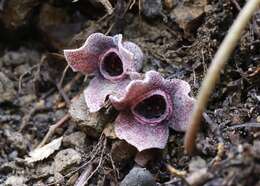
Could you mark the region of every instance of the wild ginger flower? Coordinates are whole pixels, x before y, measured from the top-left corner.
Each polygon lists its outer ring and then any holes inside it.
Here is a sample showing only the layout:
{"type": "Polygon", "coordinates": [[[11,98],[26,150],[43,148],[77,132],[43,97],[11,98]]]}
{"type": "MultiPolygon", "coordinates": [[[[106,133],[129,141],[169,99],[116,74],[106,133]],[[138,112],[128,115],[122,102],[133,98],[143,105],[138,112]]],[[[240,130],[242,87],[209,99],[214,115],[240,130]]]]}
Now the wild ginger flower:
{"type": "Polygon", "coordinates": [[[186,131],[188,120],[193,107],[194,101],[188,94],[190,91],[190,85],[185,81],[177,79],[165,80],[158,72],[150,71],[145,74],[145,78],[134,80],[127,85],[124,95],[117,96],[112,94],[109,98],[113,106],[120,112],[115,122],[115,132],[118,137],[125,140],[134,146],[140,151],[152,148],[164,148],[167,142],[170,127],[177,131],[186,131]]]}
{"type": "Polygon", "coordinates": [[[96,112],[102,108],[108,95],[113,93],[124,89],[126,85],[130,82],[129,76],[129,72],[135,72],[139,71],[142,67],[143,54],[140,48],[135,44],[131,42],[126,41],[122,43],[122,36],[121,34],[113,36],[106,36],[100,33],[95,33],[90,35],[83,46],[77,49],[68,50],[64,50],[64,54],[67,61],[70,66],[74,71],[78,71],[84,74],[94,74],[95,77],[91,80],[87,88],[85,89],[84,94],[87,105],[89,108],[90,112],[96,112]]]}

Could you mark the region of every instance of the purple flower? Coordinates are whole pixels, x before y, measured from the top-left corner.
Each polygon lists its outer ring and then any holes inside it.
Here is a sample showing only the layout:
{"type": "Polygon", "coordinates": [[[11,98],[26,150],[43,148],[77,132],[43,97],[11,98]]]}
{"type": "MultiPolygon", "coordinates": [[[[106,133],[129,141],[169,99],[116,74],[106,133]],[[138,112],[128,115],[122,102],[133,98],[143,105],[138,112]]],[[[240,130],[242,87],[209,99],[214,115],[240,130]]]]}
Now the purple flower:
{"type": "Polygon", "coordinates": [[[123,139],[134,146],[140,151],[152,148],[164,148],[167,142],[170,127],[177,131],[185,131],[187,127],[187,123],[193,107],[194,101],[188,94],[191,91],[190,86],[187,82],[177,79],[165,80],[158,72],[150,71],[145,74],[145,79],[137,79],[128,84],[124,95],[117,95],[119,96],[111,95],[109,98],[113,106],[120,112],[115,122],[115,131],[117,136],[121,139],[123,139]]]}
{"type": "Polygon", "coordinates": [[[135,44],[131,42],[122,42],[122,36],[121,34],[113,36],[106,36],[100,33],[95,33],[90,35],[83,46],[77,49],[68,50],[64,50],[64,54],[67,61],[70,66],[74,71],[78,71],[87,74],[94,74],[95,76],[90,82],[87,88],[85,89],[84,94],[87,105],[89,108],[90,112],[95,112],[101,109],[104,105],[107,96],[113,93],[119,91],[124,90],[125,86],[130,82],[129,73],[139,71],[142,67],[143,54],[140,48],[135,44]]]}

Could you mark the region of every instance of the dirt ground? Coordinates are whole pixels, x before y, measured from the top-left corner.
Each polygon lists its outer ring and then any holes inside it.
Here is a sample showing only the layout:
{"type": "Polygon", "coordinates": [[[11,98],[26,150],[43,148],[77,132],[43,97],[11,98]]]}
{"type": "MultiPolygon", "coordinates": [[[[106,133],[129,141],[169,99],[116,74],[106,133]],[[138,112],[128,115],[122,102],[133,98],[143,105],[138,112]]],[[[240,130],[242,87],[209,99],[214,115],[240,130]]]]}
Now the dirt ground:
{"type": "Polygon", "coordinates": [[[145,185],[171,185],[175,186],[188,185],[220,186],[260,186],[260,51],[260,11],[256,12],[223,72],[206,110],[207,115],[197,140],[197,152],[193,157],[185,154],[183,144],[184,134],[171,130],[167,146],[164,150],[151,149],[141,154],[132,146],[116,138],[111,131],[102,132],[104,128],[100,123],[109,121],[113,123],[114,111],[105,107],[98,115],[88,115],[84,121],[77,121],[68,115],[71,100],[83,91],[90,78],[73,72],[69,69],[63,74],[67,64],[63,56],[63,49],[80,47],[91,33],[100,32],[108,35],[123,34],[123,38],[137,43],[145,54],[143,72],[152,69],[161,72],[165,78],[178,78],[189,82],[192,88],[191,95],[195,97],[212,59],[228,29],[238,14],[245,1],[241,0],[145,0],[111,1],[113,12],[109,14],[110,9],[105,7],[97,0],[84,1],[60,0],[7,0],[0,0],[0,185],[18,186],[23,185],[120,185],[136,185],[134,175],[129,173],[130,170],[136,171],[138,167],[145,167],[148,171],[138,179],[148,180],[145,185]],[[43,158],[30,164],[26,159],[31,151],[37,147],[48,131],[49,127],[62,119],[63,125],[56,130],[49,141],[63,140],[44,155],[38,155],[43,158]],[[169,171],[169,165],[173,167],[175,171],[169,171]]]}

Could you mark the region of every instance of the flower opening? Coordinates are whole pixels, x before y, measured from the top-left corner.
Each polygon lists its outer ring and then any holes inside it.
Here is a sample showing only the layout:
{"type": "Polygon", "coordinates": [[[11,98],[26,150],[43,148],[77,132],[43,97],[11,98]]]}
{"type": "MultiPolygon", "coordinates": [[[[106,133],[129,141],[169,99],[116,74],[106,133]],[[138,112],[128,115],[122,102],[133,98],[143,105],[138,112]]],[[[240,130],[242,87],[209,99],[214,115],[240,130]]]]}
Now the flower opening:
{"type": "Polygon", "coordinates": [[[136,104],[133,105],[131,110],[133,113],[136,119],[146,124],[155,125],[159,123],[164,120],[172,114],[172,103],[170,98],[168,94],[161,90],[154,90],[156,91],[151,91],[142,96],[136,100],[136,104]]]}
{"type": "Polygon", "coordinates": [[[117,50],[113,49],[111,49],[105,53],[101,59],[100,64],[100,71],[104,78],[108,79],[113,80],[123,79],[125,76],[124,70],[124,66],[122,61],[119,55],[117,50]]]}

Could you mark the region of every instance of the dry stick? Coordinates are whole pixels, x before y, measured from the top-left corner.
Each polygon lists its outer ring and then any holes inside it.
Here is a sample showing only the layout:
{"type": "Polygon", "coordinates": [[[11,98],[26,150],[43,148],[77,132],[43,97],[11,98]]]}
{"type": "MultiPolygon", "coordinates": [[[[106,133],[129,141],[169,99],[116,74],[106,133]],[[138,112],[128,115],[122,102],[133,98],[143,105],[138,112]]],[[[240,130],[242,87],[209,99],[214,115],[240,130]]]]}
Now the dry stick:
{"type": "Polygon", "coordinates": [[[91,164],[87,166],[84,171],[80,176],[78,179],[78,180],[75,185],[76,186],[84,186],[85,184],[86,177],[87,178],[92,174],[93,168],[94,168],[92,164],[91,164]]]}
{"type": "MultiPolygon", "coordinates": [[[[53,125],[51,125],[47,133],[44,138],[37,147],[38,148],[43,146],[52,136],[57,128],[58,128],[66,122],[66,121],[70,119],[70,115],[68,114],[67,114],[64,116],[57,122],[53,125]]],[[[72,85],[79,79],[83,76],[80,74],[78,74],[64,87],[63,92],[65,93],[69,90],[70,90],[72,85]]],[[[53,100],[58,100],[59,97],[54,97],[53,100]]],[[[78,96],[77,94],[75,97],[78,96]]],[[[71,100],[67,101],[70,102],[70,101],[71,100]]]]}
{"type": "Polygon", "coordinates": [[[130,11],[136,2],[136,0],[132,0],[132,2],[130,2],[129,10],[130,8],[130,11]]]}
{"type": "Polygon", "coordinates": [[[62,76],[59,82],[59,86],[62,87],[63,81],[68,70],[70,66],[68,65],[67,65],[64,70],[62,74],[62,76]]]}
{"type": "MultiPolygon", "coordinates": [[[[71,88],[83,75],[79,73],[77,73],[70,82],[67,83],[63,88],[63,90],[65,93],[69,91],[71,88]]],[[[58,100],[58,99],[60,95],[58,93],[55,98],[54,99],[54,100],[58,100]]]]}
{"type": "Polygon", "coordinates": [[[246,127],[253,128],[260,128],[260,123],[243,123],[245,124],[240,124],[229,127],[226,129],[233,129],[246,127]]]}
{"type": "Polygon", "coordinates": [[[48,142],[49,139],[53,134],[57,128],[64,124],[64,122],[65,122],[70,119],[70,115],[68,114],[67,114],[61,118],[58,122],[53,125],[50,126],[48,131],[44,138],[41,142],[37,147],[38,148],[42,147],[44,145],[48,142]]]}
{"type": "Polygon", "coordinates": [[[106,9],[109,15],[111,15],[113,12],[114,11],[112,6],[110,2],[108,1],[110,0],[99,0],[99,1],[106,9]]]}
{"type": "Polygon", "coordinates": [[[236,0],[231,0],[231,1],[235,6],[237,9],[237,10],[241,11],[241,8],[239,4],[236,0]]]}
{"type": "Polygon", "coordinates": [[[199,93],[197,99],[197,101],[188,126],[189,126],[185,136],[184,146],[186,151],[190,154],[195,151],[195,142],[197,133],[199,129],[202,116],[208,101],[209,97],[212,92],[219,77],[220,73],[235,47],[241,36],[242,32],[245,28],[250,19],[260,3],[260,0],[249,0],[239,14],[237,18],[229,30],[227,35],[223,41],[212,62],[209,69],[207,74],[203,82],[199,93]]]}
{"type": "Polygon", "coordinates": [[[60,85],[61,84],[57,83],[56,86],[58,90],[59,93],[65,101],[68,107],[70,104],[70,99],[69,98],[63,89],[60,85]]]}

